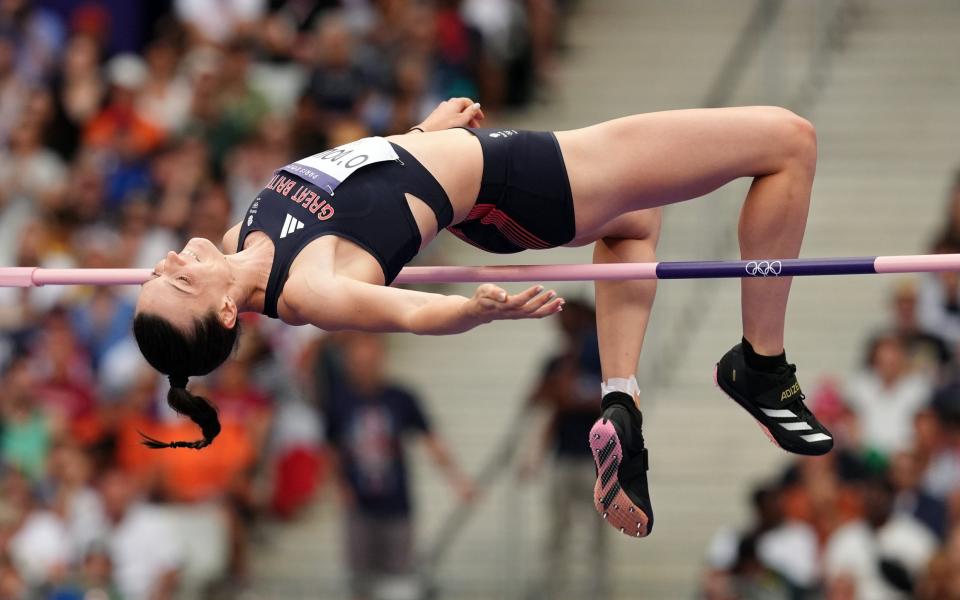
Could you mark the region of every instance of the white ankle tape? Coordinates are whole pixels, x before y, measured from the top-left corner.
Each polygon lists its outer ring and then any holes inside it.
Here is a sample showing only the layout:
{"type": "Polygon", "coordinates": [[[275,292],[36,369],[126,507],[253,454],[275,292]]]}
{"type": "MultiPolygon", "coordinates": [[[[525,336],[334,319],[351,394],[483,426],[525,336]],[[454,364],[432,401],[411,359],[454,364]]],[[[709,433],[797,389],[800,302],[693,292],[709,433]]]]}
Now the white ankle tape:
{"type": "Polygon", "coordinates": [[[639,396],[640,392],[640,387],[634,375],[629,378],[609,378],[601,383],[601,392],[602,396],[614,391],[622,392],[630,395],[635,398],[639,396]]]}

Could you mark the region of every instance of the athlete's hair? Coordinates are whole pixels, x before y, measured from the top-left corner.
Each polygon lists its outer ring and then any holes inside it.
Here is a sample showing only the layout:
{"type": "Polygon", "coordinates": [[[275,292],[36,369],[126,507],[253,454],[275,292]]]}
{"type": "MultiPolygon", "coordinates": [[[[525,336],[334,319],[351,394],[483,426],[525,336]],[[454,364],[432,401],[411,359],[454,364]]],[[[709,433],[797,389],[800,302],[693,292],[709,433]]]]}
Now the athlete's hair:
{"type": "Polygon", "coordinates": [[[208,374],[227,359],[236,345],[240,327],[238,321],[233,328],[226,328],[219,320],[215,312],[211,310],[202,317],[194,320],[193,331],[188,335],[162,317],[142,312],[134,317],[133,332],[142,353],[150,365],[157,370],[168,375],[171,386],[167,396],[168,405],[179,413],[192,419],[200,428],[204,438],[191,442],[162,442],[140,433],[145,439],[143,443],[150,448],[182,447],[200,449],[210,444],[219,433],[221,428],[215,407],[205,398],[191,394],[186,389],[188,376],[208,374]]]}

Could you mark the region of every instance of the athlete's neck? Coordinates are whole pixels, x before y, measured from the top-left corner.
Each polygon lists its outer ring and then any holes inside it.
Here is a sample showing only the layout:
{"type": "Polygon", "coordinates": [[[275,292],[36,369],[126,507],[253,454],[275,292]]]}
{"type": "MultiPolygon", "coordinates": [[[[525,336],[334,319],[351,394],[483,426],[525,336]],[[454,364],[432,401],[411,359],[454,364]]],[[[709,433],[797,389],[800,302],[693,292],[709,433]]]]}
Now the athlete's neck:
{"type": "Polygon", "coordinates": [[[231,278],[228,294],[234,300],[240,312],[263,312],[265,295],[274,256],[274,245],[267,236],[254,232],[249,235],[242,250],[236,254],[224,255],[230,268],[231,278]]]}

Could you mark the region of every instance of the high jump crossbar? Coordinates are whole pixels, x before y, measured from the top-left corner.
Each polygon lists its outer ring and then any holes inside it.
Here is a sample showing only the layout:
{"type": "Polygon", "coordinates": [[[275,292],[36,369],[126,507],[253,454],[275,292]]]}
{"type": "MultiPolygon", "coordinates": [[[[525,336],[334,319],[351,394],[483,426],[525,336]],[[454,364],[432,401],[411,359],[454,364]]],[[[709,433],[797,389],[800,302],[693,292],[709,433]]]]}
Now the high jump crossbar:
{"type": "MultiPolygon", "coordinates": [[[[874,257],[793,259],[766,259],[731,261],[686,261],[606,264],[576,264],[489,266],[425,266],[404,268],[396,279],[396,283],[447,283],[585,281],[730,278],[905,273],[960,271],[960,254],[936,254],[874,257]]],[[[148,281],[151,269],[96,269],[84,268],[64,269],[29,267],[0,267],[0,287],[33,287],[47,285],[135,285],[148,281]]]]}

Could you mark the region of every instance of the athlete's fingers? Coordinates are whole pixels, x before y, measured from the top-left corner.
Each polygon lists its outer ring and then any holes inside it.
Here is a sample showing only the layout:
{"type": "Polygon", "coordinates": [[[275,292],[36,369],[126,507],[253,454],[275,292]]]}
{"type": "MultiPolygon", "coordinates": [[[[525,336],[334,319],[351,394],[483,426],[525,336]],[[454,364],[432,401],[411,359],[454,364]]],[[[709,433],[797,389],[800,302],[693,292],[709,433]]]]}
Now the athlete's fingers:
{"type": "Polygon", "coordinates": [[[540,295],[528,301],[521,309],[524,313],[529,314],[533,313],[544,305],[557,297],[556,291],[551,290],[546,293],[540,295]]]}
{"type": "Polygon", "coordinates": [[[485,116],[482,110],[478,108],[476,113],[473,118],[471,118],[469,125],[471,127],[479,127],[485,118],[485,116]]]}
{"type": "Polygon", "coordinates": [[[463,112],[465,115],[469,115],[470,119],[468,123],[468,127],[478,127],[485,117],[484,113],[483,113],[479,103],[475,103],[463,112]]]}
{"type": "Polygon", "coordinates": [[[469,98],[460,97],[449,98],[448,102],[462,111],[474,104],[474,101],[469,98]]]}
{"type": "Polygon", "coordinates": [[[518,309],[524,306],[527,302],[533,298],[543,290],[543,286],[534,286],[517,294],[509,296],[504,307],[510,309],[518,309]]]}
{"type": "Polygon", "coordinates": [[[563,306],[565,303],[564,299],[560,298],[555,298],[539,308],[528,316],[528,318],[541,318],[555,314],[562,311],[563,306]]]}

